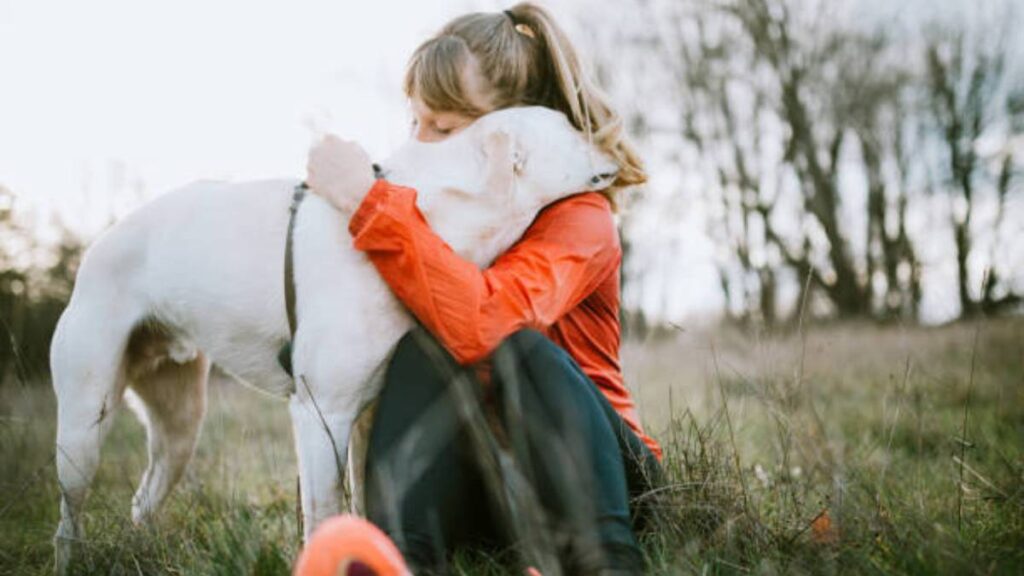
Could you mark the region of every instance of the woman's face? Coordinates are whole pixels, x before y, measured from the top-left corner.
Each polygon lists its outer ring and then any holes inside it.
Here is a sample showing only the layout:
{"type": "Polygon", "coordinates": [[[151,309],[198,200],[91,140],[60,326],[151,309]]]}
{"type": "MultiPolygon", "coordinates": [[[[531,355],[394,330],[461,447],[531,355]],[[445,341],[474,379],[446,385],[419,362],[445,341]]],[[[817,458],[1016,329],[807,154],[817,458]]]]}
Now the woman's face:
{"type": "Polygon", "coordinates": [[[413,126],[413,137],[422,142],[438,142],[464,129],[474,121],[475,117],[460,112],[436,112],[428,107],[417,97],[412,97],[413,126]]]}
{"type": "MultiPolygon", "coordinates": [[[[422,142],[435,142],[440,141],[466,128],[475,120],[476,116],[464,113],[451,111],[434,111],[425,104],[419,96],[415,95],[411,99],[411,104],[413,116],[413,137],[422,142]]],[[[475,108],[485,113],[493,111],[494,107],[487,96],[487,84],[478,70],[475,60],[470,60],[469,64],[463,68],[461,82],[466,97],[475,108]]]]}

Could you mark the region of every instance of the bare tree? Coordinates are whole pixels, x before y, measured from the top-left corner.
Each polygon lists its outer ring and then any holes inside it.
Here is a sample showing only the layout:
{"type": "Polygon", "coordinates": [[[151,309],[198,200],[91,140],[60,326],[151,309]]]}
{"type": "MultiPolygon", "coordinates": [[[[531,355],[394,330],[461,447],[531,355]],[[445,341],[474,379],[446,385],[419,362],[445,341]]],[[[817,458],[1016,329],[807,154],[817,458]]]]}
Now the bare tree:
{"type": "Polygon", "coordinates": [[[718,251],[720,284],[732,314],[743,320],[772,324],[782,312],[792,317],[801,302],[810,302],[814,312],[841,317],[916,318],[921,306],[926,266],[918,254],[941,244],[935,239],[950,230],[954,239],[950,257],[957,260],[959,296],[965,315],[1018,303],[1005,254],[1020,235],[1012,229],[1012,197],[1019,188],[1020,142],[1024,142],[1024,92],[1006,64],[1010,54],[1005,35],[978,34],[979,47],[965,41],[968,23],[953,21],[953,34],[928,35],[926,24],[933,15],[920,14],[905,28],[889,22],[844,22],[834,11],[852,4],[837,0],[637,0],[631,7],[644,16],[640,24],[625,25],[605,58],[632,59],[635,135],[674,151],[665,157],[683,173],[700,173],[708,217],[707,233],[718,251]],[[928,221],[939,192],[947,193],[954,208],[952,222],[928,221]],[[1001,142],[995,153],[979,151],[994,140],[1001,142]],[[986,262],[984,281],[977,263],[986,262]],[[649,75],[660,78],[653,90],[649,75]],[[665,103],[675,111],[666,116],[665,103]]]}
{"type": "Polygon", "coordinates": [[[1002,131],[1006,140],[1024,132],[1024,87],[1019,76],[1012,75],[1008,69],[1006,36],[996,33],[968,37],[964,30],[943,27],[932,30],[927,41],[927,109],[944,153],[941,158],[936,188],[948,194],[957,265],[957,286],[962,315],[969,316],[985,311],[992,311],[1020,301],[1012,286],[1001,284],[1006,271],[996,268],[990,257],[984,276],[972,275],[969,263],[979,231],[974,220],[985,188],[993,190],[996,205],[994,227],[984,232],[993,234],[993,251],[1000,240],[999,230],[1017,174],[1012,145],[1000,151],[993,171],[978,152],[982,138],[994,131],[1002,131]]]}
{"type": "Polygon", "coordinates": [[[902,119],[908,104],[906,77],[889,38],[836,27],[800,24],[793,15],[793,3],[765,0],[731,0],[713,4],[675,4],[652,14],[666,61],[673,67],[680,111],[679,132],[713,168],[720,211],[710,233],[733,254],[723,266],[722,285],[730,300],[740,300],[740,316],[773,323],[778,309],[779,275],[797,279],[797,283],[821,293],[839,316],[913,313],[920,298],[919,264],[906,228],[909,130],[902,119]],[[844,153],[851,146],[860,150],[860,167],[869,183],[865,234],[855,234],[844,215],[841,182],[844,153]]]}

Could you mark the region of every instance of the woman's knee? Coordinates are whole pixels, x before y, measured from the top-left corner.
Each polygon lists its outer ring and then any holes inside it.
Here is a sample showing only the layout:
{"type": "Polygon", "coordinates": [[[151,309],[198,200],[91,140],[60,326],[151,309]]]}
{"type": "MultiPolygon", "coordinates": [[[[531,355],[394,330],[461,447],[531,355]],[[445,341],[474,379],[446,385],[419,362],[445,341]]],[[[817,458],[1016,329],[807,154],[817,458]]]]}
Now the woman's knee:
{"type": "Polygon", "coordinates": [[[423,327],[417,327],[406,333],[400,340],[388,365],[386,376],[387,388],[393,384],[404,387],[413,384],[418,387],[425,386],[424,382],[443,383],[455,362],[423,327]]]}
{"type": "Polygon", "coordinates": [[[545,336],[535,329],[529,328],[522,328],[508,336],[502,343],[503,346],[513,346],[519,348],[527,348],[535,344],[541,340],[548,340],[545,336]]]}
{"type": "Polygon", "coordinates": [[[389,364],[389,368],[407,366],[423,367],[429,364],[427,352],[424,348],[423,340],[430,337],[426,331],[418,327],[407,332],[399,341],[396,347],[389,364]]]}
{"type": "Polygon", "coordinates": [[[587,389],[593,386],[572,357],[554,342],[536,330],[522,329],[505,339],[493,358],[494,375],[502,395],[514,394],[520,398],[519,403],[530,404],[537,408],[542,408],[541,414],[551,412],[564,414],[567,407],[578,406],[587,402],[591,391],[587,389]]]}
{"type": "Polygon", "coordinates": [[[384,376],[384,384],[378,398],[378,410],[374,422],[371,442],[377,437],[381,428],[400,430],[410,419],[423,410],[424,406],[431,405],[446,396],[448,384],[447,369],[439,364],[435,356],[429,348],[429,334],[420,328],[411,331],[401,338],[387,366],[384,376]]]}
{"type": "Polygon", "coordinates": [[[537,330],[526,328],[517,331],[503,341],[496,352],[498,356],[505,355],[514,359],[517,368],[525,368],[532,373],[543,373],[553,370],[559,371],[573,368],[574,361],[563,349],[537,330]]]}

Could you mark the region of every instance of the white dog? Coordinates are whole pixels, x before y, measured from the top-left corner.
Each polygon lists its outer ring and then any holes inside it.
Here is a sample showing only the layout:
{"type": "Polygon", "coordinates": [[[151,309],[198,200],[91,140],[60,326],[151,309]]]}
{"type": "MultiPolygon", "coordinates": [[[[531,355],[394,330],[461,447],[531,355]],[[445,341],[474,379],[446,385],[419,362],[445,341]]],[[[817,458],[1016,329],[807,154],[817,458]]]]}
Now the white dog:
{"type": "MultiPolygon", "coordinates": [[[[238,183],[198,183],[161,196],[115,225],[88,250],[79,272],[71,301],[61,317],[51,348],[53,383],[58,402],[57,467],[62,497],[60,522],[55,537],[57,570],[66,571],[73,541],[82,537],[79,514],[98,463],[101,444],[125,392],[148,433],[149,464],[133,499],[132,516],[137,523],[153,515],[179,479],[191,457],[205,411],[207,378],[211,362],[254,388],[289,400],[298,455],[305,534],[326,518],[342,510],[342,468],[353,422],[361,408],[379,392],[381,368],[395,344],[414,323],[363,254],[353,249],[343,218],[324,200],[312,195],[297,211],[294,232],[294,262],[298,326],[293,349],[294,382],[277,363],[277,350],[290,338],[284,301],[283,262],[290,200],[295,181],[238,183]]],[[[542,206],[574,193],[610,185],[617,166],[577,133],[562,114],[543,108],[516,108],[488,114],[457,135],[438,143],[409,142],[383,164],[388,180],[418,189],[418,206],[433,227],[459,254],[483,267],[520,237],[542,206]]]]}

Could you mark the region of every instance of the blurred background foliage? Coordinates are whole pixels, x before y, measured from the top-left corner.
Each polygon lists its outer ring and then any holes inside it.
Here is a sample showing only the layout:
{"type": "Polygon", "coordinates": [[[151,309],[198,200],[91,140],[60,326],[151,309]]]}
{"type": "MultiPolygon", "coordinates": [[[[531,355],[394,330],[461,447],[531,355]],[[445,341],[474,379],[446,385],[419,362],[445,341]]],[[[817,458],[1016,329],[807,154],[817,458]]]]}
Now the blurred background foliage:
{"type": "Polygon", "coordinates": [[[53,223],[61,232],[61,240],[54,245],[42,245],[29,228],[14,211],[15,199],[13,192],[0,185],[0,326],[3,342],[0,346],[0,383],[7,376],[13,376],[20,382],[36,381],[47,372],[49,343],[59,317],[71,295],[75,275],[85,247],[84,243],[58,221],[53,223]]]}

